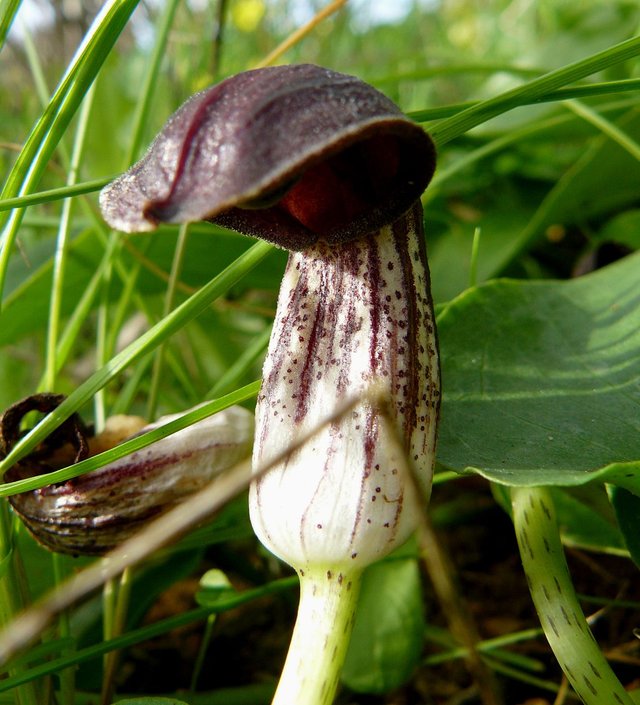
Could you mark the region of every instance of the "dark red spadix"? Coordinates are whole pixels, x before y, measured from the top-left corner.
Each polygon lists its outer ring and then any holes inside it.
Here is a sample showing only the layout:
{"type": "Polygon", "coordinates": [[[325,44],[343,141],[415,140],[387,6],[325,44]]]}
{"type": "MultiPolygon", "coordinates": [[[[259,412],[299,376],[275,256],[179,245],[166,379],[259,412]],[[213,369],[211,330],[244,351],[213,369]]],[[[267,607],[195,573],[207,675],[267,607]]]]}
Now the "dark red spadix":
{"type": "Polygon", "coordinates": [[[333,244],[353,239],[394,221],[417,200],[432,177],[436,154],[430,138],[385,96],[357,78],[312,65],[293,65],[254,70],[236,75],[192,97],[169,120],[142,159],[102,191],[100,202],[104,217],[112,227],[128,232],[152,230],[161,222],[174,223],[209,220],[242,233],[262,238],[287,249],[299,250],[319,240],[333,244]]]}

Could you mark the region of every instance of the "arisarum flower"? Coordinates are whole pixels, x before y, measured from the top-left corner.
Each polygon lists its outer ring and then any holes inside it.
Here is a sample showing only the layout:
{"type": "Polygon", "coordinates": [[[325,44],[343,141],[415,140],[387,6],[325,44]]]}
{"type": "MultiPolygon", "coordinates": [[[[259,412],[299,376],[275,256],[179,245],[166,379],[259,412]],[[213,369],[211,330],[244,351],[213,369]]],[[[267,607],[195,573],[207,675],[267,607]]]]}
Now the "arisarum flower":
{"type": "Polygon", "coordinates": [[[158,223],[209,220],[292,250],[282,284],[257,407],[253,463],[256,470],[272,463],[303,436],[317,430],[308,441],[254,480],[249,494],[253,528],[266,547],[296,569],[301,578],[301,602],[290,650],[274,702],[280,705],[323,705],[333,701],[363,569],[404,542],[417,526],[430,485],[434,460],[440,391],[437,343],[427,264],[420,198],[436,166],[431,139],[385,96],[358,79],[310,64],[254,70],[231,78],[193,97],[174,114],[142,160],[103,191],[100,202],[106,220],[114,227],[128,232],[153,229],[158,223]],[[335,415],[348,402],[348,412],[335,415]]]}

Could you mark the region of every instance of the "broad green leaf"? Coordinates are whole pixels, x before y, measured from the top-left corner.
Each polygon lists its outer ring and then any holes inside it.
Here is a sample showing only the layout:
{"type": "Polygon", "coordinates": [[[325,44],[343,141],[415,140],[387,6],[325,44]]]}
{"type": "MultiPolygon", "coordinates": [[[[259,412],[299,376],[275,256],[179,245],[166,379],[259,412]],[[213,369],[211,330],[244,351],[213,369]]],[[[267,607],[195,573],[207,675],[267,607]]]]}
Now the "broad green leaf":
{"type": "MultiPolygon", "coordinates": [[[[480,228],[481,234],[478,262],[479,282],[500,274],[527,246],[539,239],[549,225],[576,226],[583,227],[593,219],[602,217],[636,201],[640,176],[640,163],[605,135],[597,135],[588,145],[584,152],[548,192],[534,212],[524,193],[503,186],[498,198],[486,203],[483,210],[468,209],[469,217],[465,223],[457,219],[444,237],[435,237],[430,247],[430,260],[435,301],[451,299],[468,285],[472,238],[476,227],[480,228]]],[[[614,239],[635,249],[639,240],[636,217],[622,215],[618,224],[609,235],[602,234],[598,239],[614,239]]],[[[640,119],[635,110],[618,119],[617,126],[630,137],[637,140],[640,136],[640,119]]],[[[426,216],[427,243],[429,239],[431,213],[427,207],[426,216]]],[[[557,140],[569,141],[568,137],[554,134],[553,149],[558,150],[557,140]]],[[[545,156],[542,145],[536,146],[538,156],[545,156]]],[[[537,193],[534,202],[540,202],[537,193]]]]}
{"type": "Polygon", "coordinates": [[[364,578],[353,632],[341,678],[348,687],[358,692],[383,693],[398,687],[408,680],[419,661],[422,649],[424,621],[419,570],[416,560],[411,559],[398,559],[375,564],[368,569],[364,578]]]}
{"type": "Polygon", "coordinates": [[[439,323],[445,393],[439,447],[439,462],[457,471],[473,470],[494,481],[509,485],[575,485],[597,480],[618,483],[635,492],[640,492],[640,255],[634,255],[587,276],[566,282],[497,281],[464,293],[443,311],[439,323]]]}
{"type": "Polygon", "coordinates": [[[624,489],[617,487],[613,487],[610,493],[613,506],[627,547],[635,563],[640,567],[640,498],[624,489]]]}

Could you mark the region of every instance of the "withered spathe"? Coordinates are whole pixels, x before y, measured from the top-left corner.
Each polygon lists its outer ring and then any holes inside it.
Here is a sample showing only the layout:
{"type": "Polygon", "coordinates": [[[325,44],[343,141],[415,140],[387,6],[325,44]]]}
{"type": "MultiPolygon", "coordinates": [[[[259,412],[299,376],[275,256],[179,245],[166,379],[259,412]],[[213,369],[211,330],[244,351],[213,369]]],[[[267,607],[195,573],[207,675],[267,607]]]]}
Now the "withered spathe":
{"type": "MultiPolygon", "coordinates": [[[[167,511],[203,487],[216,476],[250,455],[254,416],[241,407],[231,407],[101,468],[61,483],[11,496],[10,503],[35,538],[50,550],[77,555],[102,555],[132,536],[152,519],[167,511]]],[[[14,481],[46,473],[112,447],[123,441],[161,426],[182,414],[163,417],[153,424],[148,424],[138,416],[113,416],[99,435],[94,436],[75,413],[44,445],[15,465],[5,475],[5,481],[14,481]]],[[[49,413],[63,400],[63,395],[39,394],[13,405],[0,418],[0,435],[4,456],[16,440],[20,420],[30,409],[49,413]]]]}

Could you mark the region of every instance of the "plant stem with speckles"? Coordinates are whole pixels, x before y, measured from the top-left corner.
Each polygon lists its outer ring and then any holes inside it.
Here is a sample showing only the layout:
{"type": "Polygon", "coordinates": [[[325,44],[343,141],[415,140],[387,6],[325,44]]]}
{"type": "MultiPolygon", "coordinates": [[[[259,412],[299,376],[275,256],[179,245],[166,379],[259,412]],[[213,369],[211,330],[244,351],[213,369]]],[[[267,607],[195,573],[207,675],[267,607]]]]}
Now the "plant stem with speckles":
{"type": "Polygon", "coordinates": [[[330,705],[333,701],[353,626],[362,572],[356,571],[348,575],[326,571],[313,571],[302,576],[300,581],[301,591],[297,618],[287,657],[272,705],[330,705]]]}
{"type": "Polygon", "coordinates": [[[632,705],[633,702],[613,672],[593,636],[577,599],[567,566],[560,538],[552,497],[546,488],[512,488],[513,519],[521,557],[533,600],[547,639],[559,663],[576,693],[586,705],[632,705]]]}

